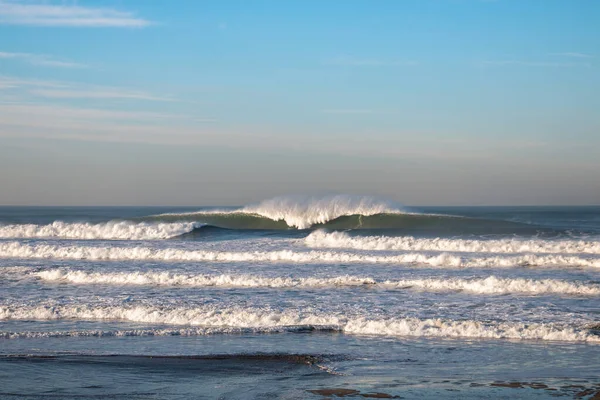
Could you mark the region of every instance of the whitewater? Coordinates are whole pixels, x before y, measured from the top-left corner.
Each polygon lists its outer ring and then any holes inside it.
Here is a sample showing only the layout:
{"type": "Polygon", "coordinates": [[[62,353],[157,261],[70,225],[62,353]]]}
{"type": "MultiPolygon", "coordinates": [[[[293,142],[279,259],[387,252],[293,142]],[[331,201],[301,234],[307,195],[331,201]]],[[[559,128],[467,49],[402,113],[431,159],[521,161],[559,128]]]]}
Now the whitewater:
{"type": "MultiPolygon", "coordinates": [[[[600,371],[600,303],[600,207],[421,208],[404,206],[394,201],[370,196],[329,195],[325,196],[282,196],[238,207],[72,208],[0,207],[0,375],[9,377],[18,362],[55,381],[90,370],[89,387],[82,389],[83,396],[93,396],[94,377],[119,370],[148,371],[150,364],[181,377],[206,365],[206,376],[216,373],[212,388],[234,376],[260,376],[255,368],[275,375],[292,368],[309,368],[301,380],[316,391],[336,387],[358,387],[366,382],[357,377],[376,376],[389,383],[402,377],[404,388],[425,380],[431,386],[452,378],[450,389],[464,385],[495,385],[499,379],[514,381],[522,374],[536,378],[537,371],[552,367],[548,375],[574,378],[592,387],[600,371]],[[449,368],[458,375],[448,378],[449,368]]],[[[351,392],[354,397],[387,392],[383,386],[369,391],[351,392]]],[[[512,386],[531,388],[530,379],[512,386]]],[[[304,389],[296,398],[313,395],[304,389]]],[[[574,383],[561,377],[564,388],[574,383]]]]}
{"type": "Polygon", "coordinates": [[[403,289],[412,288],[433,291],[458,291],[462,290],[482,294],[497,294],[516,293],[539,294],[600,295],[600,285],[549,279],[544,280],[499,278],[492,275],[484,279],[413,279],[376,281],[376,278],[345,275],[325,278],[261,277],[263,276],[225,274],[219,275],[195,275],[177,274],[167,271],[158,272],[108,273],[88,272],[80,270],[60,269],[50,269],[31,272],[27,268],[18,270],[27,272],[24,277],[36,277],[46,281],[79,284],[141,285],[204,287],[261,288],[324,288],[369,285],[379,288],[392,289],[403,289]]]}
{"type": "MultiPolygon", "coordinates": [[[[462,321],[446,321],[442,319],[394,318],[382,319],[350,318],[345,315],[304,315],[296,313],[276,312],[232,308],[228,309],[198,308],[189,309],[151,308],[142,306],[130,307],[67,307],[63,306],[23,307],[16,309],[5,306],[0,308],[0,320],[50,320],[73,319],[100,320],[123,320],[127,321],[192,326],[202,325],[213,329],[210,333],[218,333],[221,328],[225,334],[228,329],[252,329],[256,332],[271,332],[287,328],[294,330],[300,328],[342,332],[363,335],[487,338],[532,339],[555,341],[569,341],[600,342],[600,337],[592,334],[584,327],[577,328],[555,326],[550,324],[496,323],[486,323],[468,320],[462,321]]],[[[5,336],[15,336],[5,332],[5,336]]],[[[200,330],[195,334],[202,334],[200,330]]]]}
{"type": "Polygon", "coordinates": [[[57,238],[91,240],[97,239],[132,240],[151,240],[166,239],[188,233],[201,226],[197,223],[136,223],[128,221],[111,221],[96,224],[86,223],[67,223],[60,220],[47,225],[25,224],[0,226],[0,238],[57,238]]]}
{"type": "Polygon", "coordinates": [[[314,225],[327,223],[340,217],[357,215],[366,216],[381,214],[406,214],[410,212],[397,203],[368,196],[333,195],[327,196],[295,196],[285,196],[269,199],[262,202],[231,210],[220,209],[185,213],[169,213],[156,216],[192,218],[197,217],[202,218],[216,215],[229,216],[260,216],[275,221],[284,221],[288,227],[300,229],[308,229],[314,225]]]}
{"type": "Polygon", "coordinates": [[[247,251],[188,250],[176,248],[137,247],[106,246],[98,247],[81,245],[71,246],[42,244],[34,245],[15,242],[0,243],[0,257],[15,259],[30,259],[34,258],[84,260],[123,260],[175,262],[179,261],[246,262],[325,263],[408,264],[418,267],[425,265],[432,266],[461,268],[508,267],[537,266],[542,267],[579,267],[600,268],[600,257],[564,255],[541,255],[533,254],[489,256],[465,256],[446,252],[437,254],[418,252],[409,252],[392,255],[366,254],[350,252],[305,250],[247,251]]]}

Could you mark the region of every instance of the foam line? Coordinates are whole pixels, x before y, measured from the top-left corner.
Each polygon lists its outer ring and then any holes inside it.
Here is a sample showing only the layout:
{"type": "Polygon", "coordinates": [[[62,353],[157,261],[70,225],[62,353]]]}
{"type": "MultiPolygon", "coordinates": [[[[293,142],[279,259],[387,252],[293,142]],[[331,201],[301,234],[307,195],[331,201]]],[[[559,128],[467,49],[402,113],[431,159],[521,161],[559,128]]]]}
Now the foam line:
{"type": "Polygon", "coordinates": [[[312,248],[329,248],[367,250],[428,251],[457,252],[502,253],[536,253],[569,254],[587,253],[592,254],[600,254],[600,241],[568,240],[513,239],[486,240],[439,238],[417,238],[408,236],[402,237],[374,236],[351,236],[344,232],[334,232],[316,231],[305,237],[305,244],[312,248]]]}
{"type": "MultiPolygon", "coordinates": [[[[290,330],[334,330],[355,335],[458,338],[503,339],[519,339],[553,341],[567,341],[600,343],[600,337],[594,334],[586,326],[576,327],[537,323],[501,322],[486,322],[471,320],[457,320],[402,318],[373,319],[362,317],[355,318],[344,315],[315,315],[296,311],[284,312],[258,309],[222,308],[201,307],[197,308],[159,308],[147,306],[116,306],[96,307],[80,305],[76,306],[0,306],[0,320],[70,320],[93,321],[104,320],[182,326],[186,326],[184,331],[204,335],[203,328],[212,333],[229,333],[242,330],[246,330],[259,333],[290,330]],[[188,327],[199,327],[203,329],[192,329],[188,327]]],[[[156,332],[171,335],[179,329],[158,328],[156,332]]],[[[19,337],[18,334],[3,333],[4,337],[19,337]]]]}
{"type": "Polygon", "coordinates": [[[213,275],[199,275],[179,274],[168,272],[90,272],[57,268],[34,272],[33,275],[45,281],[84,285],[89,284],[120,285],[141,285],[197,287],[260,288],[322,288],[360,286],[369,286],[387,289],[409,288],[426,291],[464,291],[476,294],[497,294],[520,293],[534,295],[556,294],[593,296],[600,295],[600,285],[549,279],[544,280],[499,278],[495,276],[466,279],[457,278],[439,279],[432,278],[377,281],[373,278],[346,275],[327,278],[319,278],[265,277],[249,275],[233,275],[229,274],[213,275]]]}
{"type": "Polygon", "coordinates": [[[151,240],[164,239],[181,235],[190,232],[202,224],[186,222],[176,223],[137,223],[126,221],[112,221],[97,224],[85,223],[68,223],[60,221],[56,221],[49,225],[22,224],[0,226],[0,238],[49,238],[72,239],[85,239],[89,240],[96,239],[145,240],[151,240]]]}
{"type": "Polygon", "coordinates": [[[600,258],[565,255],[537,255],[533,254],[492,256],[486,257],[457,255],[450,253],[432,254],[413,252],[391,255],[377,255],[335,251],[294,251],[290,250],[233,252],[202,250],[186,250],[174,248],[158,249],[147,247],[123,247],[63,246],[43,244],[26,244],[18,242],[0,242],[0,257],[20,259],[60,259],[83,260],[147,260],[176,262],[181,261],[244,262],[320,263],[350,263],[385,264],[422,265],[459,268],[540,266],[549,267],[563,266],[600,268],[600,258]]]}

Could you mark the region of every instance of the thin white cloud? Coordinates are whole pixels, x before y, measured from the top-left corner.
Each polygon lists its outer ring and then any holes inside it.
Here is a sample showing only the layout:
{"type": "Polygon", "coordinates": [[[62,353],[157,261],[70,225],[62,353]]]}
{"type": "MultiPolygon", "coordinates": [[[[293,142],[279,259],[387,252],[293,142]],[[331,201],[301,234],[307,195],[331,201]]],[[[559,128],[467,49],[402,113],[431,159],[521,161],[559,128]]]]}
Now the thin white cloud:
{"type": "Polygon", "coordinates": [[[142,111],[129,111],[72,107],[41,104],[13,103],[0,104],[0,138],[10,137],[85,140],[83,141],[177,144],[203,143],[207,136],[217,141],[232,141],[233,137],[225,138],[213,127],[214,119],[202,119],[181,114],[173,114],[142,111]]]}
{"type": "Polygon", "coordinates": [[[500,60],[496,61],[485,61],[480,64],[487,66],[515,66],[538,67],[550,67],[557,68],[580,67],[591,67],[591,63],[573,62],[556,62],[532,61],[510,60],[500,60]]]}
{"type": "Polygon", "coordinates": [[[33,65],[54,67],[63,68],[87,68],[87,65],[79,63],[72,62],[60,60],[54,58],[46,55],[33,54],[29,53],[0,52],[0,59],[6,59],[21,60],[33,65]]]}
{"type": "Polygon", "coordinates": [[[551,53],[548,55],[553,56],[567,57],[574,58],[582,58],[584,59],[593,58],[595,57],[589,54],[577,52],[563,52],[561,53],[551,53]]]}
{"type": "MultiPolygon", "coordinates": [[[[311,151],[319,154],[329,154],[333,148],[336,154],[351,156],[401,157],[418,159],[429,158],[447,160],[489,159],[489,152],[474,151],[464,152],[465,146],[499,149],[506,145],[506,154],[513,154],[515,149],[522,148],[521,142],[514,142],[514,147],[505,141],[501,144],[485,141],[437,139],[432,147],[430,137],[420,132],[396,132],[392,135],[359,135],[340,142],[337,135],[297,135],[298,140],[290,141],[288,135],[282,135],[279,128],[267,127],[256,127],[213,124],[213,119],[200,119],[183,115],[146,112],[97,109],[86,109],[73,107],[38,104],[0,104],[0,138],[41,138],[53,140],[69,140],[116,143],[137,143],[194,146],[215,146],[229,148],[284,151],[290,149],[311,151]],[[461,149],[464,151],[448,151],[449,148],[461,149]],[[390,145],[381,147],[382,140],[390,145]]],[[[32,140],[28,142],[33,145],[36,141],[32,140]]]]}
{"type": "Polygon", "coordinates": [[[16,0],[0,0],[0,24],[43,26],[84,27],[108,27],[141,28],[152,24],[148,20],[137,17],[132,13],[108,8],[87,7],[78,5],[52,4],[44,1],[27,2],[16,0]]]}
{"type": "MultiPolygon", "coordinates": [[[[55,140],[69,140],[116,143],[144,143],[191,146],[213,146],[248,149],[274,149],[283,150],[291,148],[289,138],[278,130],[252,129],[248,127],[224,127],[217,124],[213,124],[214,120],[185,119],[181,116],[143,112],[93,109],[82,109],[73,107],[36,104],[0,104],[0,138],[41,138],[55,140]]],[[[320,146],[326,138],[316,135],[308,135],[292,145],[294,149],[318,149],[322,146],[326,149],[335,148],[337,153],[349,154],[366,153],[381,155],[382,151],[371,138],[340,143],[333,137],[330,145],[320,146]]],[[[416,157],[420,153],[407,147],[389,146],[391,151],[416,157]]]]}
{"type": "Polygon", "coordinates": [[[342,56],[334,58],[325,61],[325,64],[329,65],[346,66],[369,67],[394,66],[413,66],[418,65],[418,62],[411,60],[387,60],[368,58],[358,58],[347,56],[342,56]]]}
{"type": "Polygon", "coordinates": [[[93,88],[82,90],[39,89],[35,89],[30,91],[34,95],[47,98],[64,99],[127,99],[153,101],[164,101],[168,102],[177,100],[167,97],[156,96],[146,93],[113,89],[93,88]]]}
{"type": "Polygon", "coordinates": [[[134,100],[168,102],[175,102],[179,100],[168,96],[162,96],[149,93],[122,88],[88,85],[65,82],[45,81],[30,79],[24,79],[5,76],[0,76],[0,90],[8,90],[17,91],[23,95],[32,96],[43,99],[78,99],[101,100],[134,100]]]}
{"type": "Polygon", "coordinates": [[[0,87],[12,88],[35,87],[63,88],[68,86],[66,84],[57,82],[49,81],[45,81],[33,79],[25,79],[6,76],[0,75],[0,87]]]}
{"type": "Polygon", "coordinates": [[[320,112],[324,114],[339,115],[390,115],[397,114],[397,111],[390,109],[380,109],[358,108],[329,108],[320,110],[320,112]]]}
{"type": "Polygon", "coordinates": [[[374,112],[373,110],[367,109],[325,109],[327,110],[322,110],[323,113],[330,114],[373,114],[374,112]]]}
{"type": "MultiPolygon", "coordinates": [[[[98,109],[79,108],[73,107],[25,103],[23,104],[10,104],[0,105],[0,115],[3,115],[2,122],[15,121],[9,117],[19,117],[22,121],[22,117],[34,115],[38,117],[46,117],[58,120],[94,120],[98,119],[105,120],[128,120],[171,119],[182,118],[181,116],[161,113],[138,111],[129,111],[98,109]]],[[[29,124],[37,122],[30,120],[29,124]]]]}
{"type": "Polygon", "coordinates": [[[206,125],[211,126],[215,119],[208,119],[190,118],[186,115],[161,113],[141,111],[128,111],[84,108],[39,104],[15,103],[0,104],[0,139],[4,137],[21,137],[57,139],[70,139],[90,141],[168,143],[184,143],[195,142],[198,134],[207,130],[206,125]]]}

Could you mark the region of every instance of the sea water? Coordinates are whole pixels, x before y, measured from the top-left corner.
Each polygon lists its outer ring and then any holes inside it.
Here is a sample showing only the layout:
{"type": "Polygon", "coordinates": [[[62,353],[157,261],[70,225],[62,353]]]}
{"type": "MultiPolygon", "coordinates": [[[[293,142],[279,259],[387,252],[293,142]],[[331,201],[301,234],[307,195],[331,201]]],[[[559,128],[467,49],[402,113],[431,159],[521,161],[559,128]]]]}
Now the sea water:
{"type": "Polygon", "coordinates": [[[549,398],[558,395],[585,398],[600,396],[600,207],[507,207],[409,208],[371,197],[343,196],[289,196],[241,207],[121,208],[0,207],[0,398],[93,398],[107,396],[133,398],[393,398],[479,398],[485,396],[513,398],[549,398]]]}

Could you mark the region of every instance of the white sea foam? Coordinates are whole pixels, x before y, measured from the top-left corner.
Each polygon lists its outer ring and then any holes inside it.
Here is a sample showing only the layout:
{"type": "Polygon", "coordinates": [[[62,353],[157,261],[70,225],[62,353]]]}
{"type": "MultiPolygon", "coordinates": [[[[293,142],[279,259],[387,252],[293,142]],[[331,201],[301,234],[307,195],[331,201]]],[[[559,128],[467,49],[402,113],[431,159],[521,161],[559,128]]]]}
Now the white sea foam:
{"type": "Polygon", "coordinates": [[[341,276],[329,278],[317,278],[265,277],[249,275],[233,275],[229,274],[215,275],[194,275],[178,274],[165,271],[161,272],[138,272],[124,273],[118,272],[110,273],[88,272],[79,270],[57,269],[52,269],[35,272],[34,275],[45,281],[64,282],[79,284],[139,285],[176,286],[199,287],[273,288],[316,287],[349,286],[376,284],[375,280],[367,277],[341,276]]]}
{"type": "Polygon", "coordinates": [[[188,222],[172,223],[136,223],[128,221],[111,221],[97,224],[85,223],[71,223],[56,221],[51,224],[44,225],[28,224],[20,224],[0,226],[0,238],[50,238],[73,239],[109,239],[132,240],[149,240],[164,239],[188,233],[201,224],[188,222]]]}
{"type": "Polygon", "coordinates": [[[462,279],[458,278],[438,279],[411,279],[395,281],[386,281],[379,284],[383,286],[408,287],[428,291],[464,291],[477,294],[497,294],[520,293],[534,295],[556,294],[577,295],[591,295],[595,296],[600,295],[600,285],[551,279],[536,280],[532,279],[514,278],[501,278],[494,276],[484,278],[462,279]]]}
{"type": "Polygon", "coordinates": [[[290,226],[305,229],[315,224],[322,224],[342,216],[357,215],[362,215],[366,216],[384,213],[401,213],[405,212],[401,206],[392,202],[380,200],[369,196],[332,195],[322,197],[300,196],[289,196],[279,197],[263,201],[256,205],[244,207],[244,212],[257,214],[275,220],[284,220],[290,226]]]}
{"type": "Polygon", "coordinates": [[[470,257],[447,253],[433,254],[409,252],[395,255],[375,255],[346,252],[320,251],[296,251],[288,250],[272,251],[236,252],[201,250],[185,250],[174,248],[159,249],[147,247],[123,247],[63,246],[43,244],[27,244],[16,242],[0,243],[0,257],[7,258],[28,259],[122,260],[189,261],[238,262],[279,262],[302,263],[349,263],[426,265],[444,267],[496,267],[541,266],[551,267],[564,266],[575,266],[600,268],[600,258],[558,255],[537,255],[531,254],[506,256],[470,257]]]}
{"type": "Polygon", "coordinates": [[[121,337],[140,336],[144,337],[151,336],[198,336],[222,334],[242,334],[265,333],[301,332],[308,329],[313,330],[313,327],[301,327],[286,326],[285,327],[246,328],[224,327],[196,327],[182,328],[178,327],[168,328],[129,329],[113,330],[92,329],[88,330],[42,331],[0,331],[0,338],[6,339],[31,338],[53,338],[76,337],[121,337]]]}
{"type": "Polygon", "coordinates": [[[342,216],[359,215],[367,216],[385,213],[408,213],[402,206],[391,201],[387,201],[368,196],[336,195],[328,196],[283,196],[265,200],[259,203],[232,210],[210,210],[186,213],[175,213],[161,214],[161,216],[178,216],[225,215],[237,214],[258,215],[276,221],[285,221],[288,226],[300,229],[306,229],[316,224],[322,224],[342,216]]]}
{"type": "Polygon", "coordinates": [[[189,287],[222,287],[245,288],[311,288],[328,287],[367,286],[388,289],[409,288],[427,291],[465,291],[476,294],[496,294],[519,293],[535,295],[542,294],[591,295],[600,295],[600,285],[549,279],[542,280],[501,278],[494,276],[483,278],[462,279],[458,278],[438,279],[434,278],[393,280],[379,281],[371,277],[351,276],[347,275],[324,278],[307,277],[303,278],[281,277],[265,277],[249,275],[233,275],[229,274],[213,275],[200,274],[202,275],[178,274],[166,271],[158,272],[89,272],[78,270],[57,268],[33,272],[33,275],[45,281],[78,284],[182,286],[189,287]]]}
{"type": "MultiPolygon", "coordinates": [[[[420,337],[509,339],[520,339],[558,341],[575,341],[600,343],[600,337],[592,333],[585,327],[573,327],[551,324],[508,322],[485,322],[469,320],[460,321],[439,319],[400,318],[374,319],[359,317],[349,317],[345,315],[314,315],[297,311],[283,312],[254,309],[200,307],[196,308],[160,308],[145,306],[117,306],[97,307],[79,306],[0,306],[0,320],[78,320],[95,321],[100,320],[123,321],[141,323],[195,326],[210,329],[204,333],[202,329],[194,330],[196,334],[217,333],[221,330],[225,333],[243,329],[249,329],[256,332],[271,332],[290,329],[338,330],[347,334],[420,337]]],[[[177,330],[158,328],[155,333],[173,335],[177,330]]],[[[4,337],[19,337],[18,334],[3,333],[4,337]]],[[[187,328],[182,332],[194,332],[187,328]]]]}
{"type": "Polygon", "coordinates": [[[600,254],[600,241],[578,240],[559,240],[519,239],[513,238],[509,239],[489,240],[442,238],[417,238],[408,236],[400,237],[378,236],[351,236],[344,232],[335,232],[315,231],[306,237],[305,244],[312,248],[330,248],[368,250],[432,251],[453,252],[509,253],[555,253],[574,254],[581,253],[600,254]]]}
{"type": "Polygon", "coordinates": [[[377,320],[364,319],[348,320],[343,329],[345,333],[363,335],[411,336],[422,337],[499,339],[559,341],[578,341],[600,343],[600,337],[591,333],[586,329],[556,326],[552,324],[495,322],[482,322],[469,320],[461,321],[451,321],[439,319],[431,319],[423,320],[414,318],[377,320]]]}

